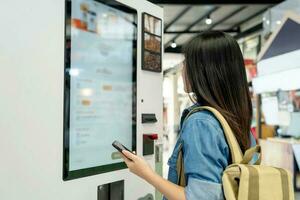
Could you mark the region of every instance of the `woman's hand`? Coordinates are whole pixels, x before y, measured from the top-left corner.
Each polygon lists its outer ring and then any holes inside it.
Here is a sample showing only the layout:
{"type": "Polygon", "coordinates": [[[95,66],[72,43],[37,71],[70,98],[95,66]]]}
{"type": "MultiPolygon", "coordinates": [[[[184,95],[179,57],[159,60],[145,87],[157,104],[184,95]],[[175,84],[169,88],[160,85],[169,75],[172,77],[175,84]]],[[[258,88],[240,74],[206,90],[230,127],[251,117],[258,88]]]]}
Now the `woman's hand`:
{"type": "Polygon", "coordinates": [[[126,164],[130,171],[131,172],[142,178],[146,180],[150,178],[154,173],[154,172],[148,164],[144,159],[128,151],[124,150],[121,152],[125,155],[122,155],[123,158],[126,164]]]}
{"type": "Polygon", "coordinates": [[[122,154],[121,154],[126,164],[131,172],[142,178],[159,190],[167,199],[172,200],[186,200],[185,195],[184,188],[173,183],[167,180],[166,180],[154,172],[148,164],[144,159],[128,151],[124,150],[123,149],[122,154]]]}

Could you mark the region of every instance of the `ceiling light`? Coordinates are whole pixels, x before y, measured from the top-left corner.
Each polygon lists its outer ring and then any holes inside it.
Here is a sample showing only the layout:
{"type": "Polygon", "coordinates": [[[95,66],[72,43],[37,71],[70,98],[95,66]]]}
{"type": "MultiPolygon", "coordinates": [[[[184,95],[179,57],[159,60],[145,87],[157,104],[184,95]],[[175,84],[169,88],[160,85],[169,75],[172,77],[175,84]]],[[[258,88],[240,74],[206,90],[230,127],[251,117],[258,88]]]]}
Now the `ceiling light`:
{"type": "Polygon", "coordinates": [[[270,23],[269,19],[268,21],[267,19],[266,24],[269,25],[270,23]]]}
{"type": "Polygon", "coordinates": [[[280,19],[279,21],[278,19],[276,22],[277,25],[280,25],[281,23],[280,19]]]}
{"type": "Polygon", "coordinates": [[[206,17],[205,22],[207,25],[212,24],[212,20],[209,15],[208,17],[207,15],[207,19],[206,17]]]}
{"type": "Polygon", "coordinates": [[[171,44],[172,49],[173,48],[176,48],[177,46],[176,42],[174,40],[171,44]]]}

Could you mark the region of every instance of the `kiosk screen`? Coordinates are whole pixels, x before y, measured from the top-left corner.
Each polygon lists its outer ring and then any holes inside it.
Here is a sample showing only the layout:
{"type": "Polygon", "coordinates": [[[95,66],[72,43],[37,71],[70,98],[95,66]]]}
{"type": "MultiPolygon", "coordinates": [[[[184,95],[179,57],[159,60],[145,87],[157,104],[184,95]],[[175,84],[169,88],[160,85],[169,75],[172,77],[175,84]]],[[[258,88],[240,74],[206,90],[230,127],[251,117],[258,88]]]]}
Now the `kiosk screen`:
{"type": "Polygon", "coordinates": [[[136,11],[115,1],[72,0],[67,2],[66,7],[66,50],[65,73],[65,93],[64,140],[64,180],[72,179],[119,169],[124,168],[125,165],[117,152],[111,145],[114,140],[118,140],[128,147],[135,148],[135,138],[136,108],[135,104],[136,96],[136,58],[137,16],[136,11]]]}

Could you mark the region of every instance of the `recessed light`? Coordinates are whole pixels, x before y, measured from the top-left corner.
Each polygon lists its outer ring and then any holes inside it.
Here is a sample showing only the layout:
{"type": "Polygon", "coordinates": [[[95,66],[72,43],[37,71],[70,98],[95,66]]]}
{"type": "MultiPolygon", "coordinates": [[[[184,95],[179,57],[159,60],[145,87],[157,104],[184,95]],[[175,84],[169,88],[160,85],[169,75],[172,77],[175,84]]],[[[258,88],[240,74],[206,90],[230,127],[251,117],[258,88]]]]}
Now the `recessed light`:
{"type": "Polygon", "coordinates": [[[207,25],[212,24],[212,20],[209,15],[208,17],[207,15],[207,19],[206,17],[205,22],[207,25]]]}
{"type": "Polygon", "coordinates": [[[173,48],[176,48],[177,46],[176,42],[174,40],[171,44],[172,49],[173,48]]]}

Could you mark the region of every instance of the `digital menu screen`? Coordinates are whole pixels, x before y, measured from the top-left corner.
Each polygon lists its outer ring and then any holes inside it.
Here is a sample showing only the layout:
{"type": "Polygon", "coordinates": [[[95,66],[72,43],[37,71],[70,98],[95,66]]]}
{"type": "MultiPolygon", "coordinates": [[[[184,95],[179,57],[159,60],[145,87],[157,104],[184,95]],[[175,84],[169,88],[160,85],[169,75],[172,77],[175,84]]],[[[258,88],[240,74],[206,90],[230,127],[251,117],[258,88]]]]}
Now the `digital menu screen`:
{"type": "Polygon", "coordinates": [[[65,93],[64,140],[64,180],[76,178],[110,171],[125,168],[125,165],[118,152],[111,145],[114,140],[118,140],[126,146],[132,149],[135,149],[136,97],[136,51],[137,29],[137,16],[136,11],[115,1],[73,0],[67,3],[66,38],[65,93]]]}

